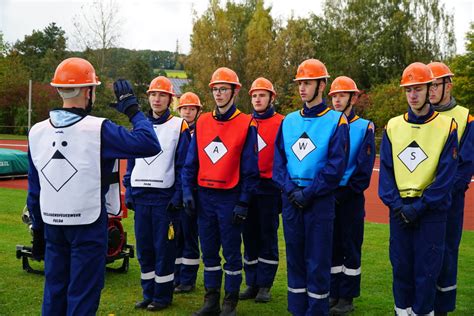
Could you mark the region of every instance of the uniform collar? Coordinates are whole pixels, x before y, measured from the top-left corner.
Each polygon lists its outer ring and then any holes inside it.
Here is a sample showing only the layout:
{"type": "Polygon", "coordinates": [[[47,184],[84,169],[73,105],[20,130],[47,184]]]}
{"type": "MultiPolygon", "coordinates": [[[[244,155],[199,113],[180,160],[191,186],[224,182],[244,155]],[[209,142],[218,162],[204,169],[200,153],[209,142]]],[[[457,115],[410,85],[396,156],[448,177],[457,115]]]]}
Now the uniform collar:
{"type": "Polygon", "coordinates": [[[275,110],[274,110],[273,106],[272,106],[268,108],[264,113],[260,114],[254,110],[252,115],[253,115],[254,118],[259,119],[267,119],[271,117],[275,114],[275,110]]]}
{"type": "Polygon", "coordinates": [[[412,111],[410,107],[408,107],[408,114],[407,118],[408,122],[412,123],[421,124],[426,122],[433,116],[434,112],[433,108],[430,104],[430,106],[429,110],[427,114],[422,116],[416,116],[414,112],[412,111]]]}
{"type": "Polygon", "coordinates": [[[170,112],[169,108],[158,118],[153,117],[153,113],[151,109],[150,109],[148,114],[148,118],[152,124],[158,125],[161,124],[165,123],[169,118],[170,116],[170,112]]]}
{"type": "Polygon", "coordinates": [[[230,119],[234,114],[237,110],[236,106],[234,103],[228,110],[227,112],[223,113],[218,112],[218,111],[217,107],[213,112],[213,117],[219,121],[226,121],[230,119]]]}
{"type": "Polygon", "coordinates": [[[315,117],[317,116],[327,109],[327,106],[324,99],[320,104],[313,106],[315,107],[309,108],[307,107],[306,102],[303,106],[303,108],[302,112],[304,116],[311,117],[315,117]]]}

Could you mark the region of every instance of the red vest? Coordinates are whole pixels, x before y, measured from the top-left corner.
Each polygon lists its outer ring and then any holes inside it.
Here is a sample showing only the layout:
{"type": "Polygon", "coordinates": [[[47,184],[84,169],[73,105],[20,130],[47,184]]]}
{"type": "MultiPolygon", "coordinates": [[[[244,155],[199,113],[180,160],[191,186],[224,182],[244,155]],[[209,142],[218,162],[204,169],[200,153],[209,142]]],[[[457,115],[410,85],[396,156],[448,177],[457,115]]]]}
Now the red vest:
{"type": "Polygon", "coordinates": [[[260,119],[254,118],[257,122],[258,126],[258,149],[259,151],[258,162],[260,174],[260,177],[269,179],[272,178],[272,174],[274,155],[274,148],[276,136],[279,128],[284,117],[283,115],[276,113],[273,116],[267,119],[260,119]]]}
{"type": "Polygon", "coordinates": [[[219,189],[229,189],[233,188],[238,184],[240,177],[240,164],[241,156],[250,125],[252,121],[252,117],[237,110],[233,117],[227,121],[219,121],[214,118],[211,113],[205,113],[200,116],[197,122],[195,137],[196,137],[199,162],[198,179],[198,185],[203,187],[219,189]]]}

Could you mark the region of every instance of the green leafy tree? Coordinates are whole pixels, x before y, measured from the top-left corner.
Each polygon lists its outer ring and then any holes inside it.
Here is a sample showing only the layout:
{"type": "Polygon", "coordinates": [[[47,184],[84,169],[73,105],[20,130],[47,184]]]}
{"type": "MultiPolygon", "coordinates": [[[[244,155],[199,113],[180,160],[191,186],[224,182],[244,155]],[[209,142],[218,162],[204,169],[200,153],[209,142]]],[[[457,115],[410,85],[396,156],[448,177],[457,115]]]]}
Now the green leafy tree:
{"type": "Polygon", "coordinates": [[[44,30],[40,31],[33,30],[32,35],[26,35],[23,41],[17,41],[12,48],[10,54],[19,56],[22,62],[29,70],[33,80],[46,82],[51,80],[52,76],[57,65],[61,61],[67,56],[65,31],[60,27],[55,24],[57,23],[51,22],[44,30]]]}
{"type": "Polygon", "coordinates": [[[455,75],[453,78],[454,89],[453,87],[453,95],[456,99],[457,103],[470,109],[471,114],[474,113],[474,23],[471,22],[469,30],[466,35],[466,53],[455,57],[450,64],[450,68],[455,75]]]}

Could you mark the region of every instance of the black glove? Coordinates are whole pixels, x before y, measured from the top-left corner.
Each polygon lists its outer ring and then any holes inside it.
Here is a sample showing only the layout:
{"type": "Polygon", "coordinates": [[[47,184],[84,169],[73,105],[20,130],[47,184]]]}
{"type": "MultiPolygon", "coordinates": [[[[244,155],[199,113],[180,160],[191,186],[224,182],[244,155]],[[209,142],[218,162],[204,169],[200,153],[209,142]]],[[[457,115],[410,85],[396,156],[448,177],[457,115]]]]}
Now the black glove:
{"type": "Polygon", "coordinates": [[[234,208],[233,213],[233,217],[232,224],[236,225],[241,224],[244,222],[247,217],[248,210],[248,206],[247,204],[242,202],[238,202],[234,208]]]}
{"type": "Polygon", "coordinates": [[[397,218],[400,225],[404,228],[414,227],[417,226],[417,222],[419,215],[416,211],[416,209],[410,205],[403,205],[402,207],[396,210],[394,214],[395,218],[397,218]]]}
{"type": "Polygon", "coordinates": [[[139,111],[138,100],[134,94],[131,84],[126,80],[120,79],[115,81],[113,85],[115,94],[117,101],[116,103],[111,103],[110,106],[114,108],[118,111],[127,115],[131,119],[139,111]]]}
{"type": "Polygon", "coordinates": [[[171,201],[170,201],[167,206],[167,211],[170,212],[177,212],[183,209],[182,203],[178,203],[171,201]]]}
{"type": "Polygon", "coordinates": [[[297,208],[302,209],[306,207],[309,203],[309,202],[306,198],[303,193],[303,189],[299,188],[298,188],[294,190],[289,194],[289,201],[297,208]]]}
{"type": "Polygon", "coordinates": [[[45,245],[44,232],[43,230],[33,229],[32,254],[33,258],[36,260],[40,260],[44,259],[45,251],[45,245]]]}
{"type": "Polygon", "coordinates": [[[192,217],[196,216],[196,207],[194,199],[192,195],[193,194],[184,194],[183,197],[183,203],[184,209],[187,215],[191,217],[192,217]]]}
{"type": "Polygon", "coordinates": [[[134,210],[135,206],[134,208],[133,198],[131,196],[130,189],[127,189],[125,192],[125,207],[126,205],[127,209],[134,210]]]}

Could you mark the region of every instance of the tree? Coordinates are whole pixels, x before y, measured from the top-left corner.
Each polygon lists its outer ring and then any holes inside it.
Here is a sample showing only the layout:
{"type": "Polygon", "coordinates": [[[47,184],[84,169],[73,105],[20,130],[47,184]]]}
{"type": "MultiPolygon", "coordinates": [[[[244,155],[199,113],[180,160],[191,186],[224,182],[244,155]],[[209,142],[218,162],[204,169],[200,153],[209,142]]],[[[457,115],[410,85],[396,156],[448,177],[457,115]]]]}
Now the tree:
{"type": "Polygon", "coordinates": [[[92,5],[86,9],[82,6],[80,15],[74,17],[73,23],[75,30],[76,45],[82,50],[90,50],[94,52],[92,60],[90,60],[97,68],[96,70],[101,74],[105,72],[107,55],[110,48],[116,47],[118,43],[120,35],[120,25],[124,22],[120,19],[119,12],[119,7],[116,0],[94,0],[92,5]]]}
{"type": "MultiPolygon", "coordinates": [[[[220,7],[218,0],[211,0],[208,8],[201,17],[194,16],[193,32],[191,36],[191,50],[189,55],[185,62],[185,68],[188,72],[188,76],[192,81],[189,88],[192,91],[198,92],[201,97],[204,104],[213,104],[213,100],[210,93],[203,93],[209,90],[208,84],[213,72],[219,67],[225,66],[235,70],[241,81],[247,83],[250,79],[245,79],[245,73],[246,65],[241,61],[245,60],[246,52],[246,28],[252,17],[257,2],[249,0],[241,4],[234,3],[229,1],[226,4],[225,8],[220,7]]],[[[245,98],[245,89],[250,87],[243,87],[242,92],[239,94],[245,98]]]]}
{"type": "Polygon", "coordinates": [[[4,57],[6,56],[9,49],[9,45],[6,41],[5,43],[3,37],[3,33],[4,32],[0,31],[0,58],[4,57]]]}
{"type": "Polygon", "coordinates": [[[469,108],[471,113],[474,113],[474,22],[470,22],[470,29],[466,35],[467,42],[465,47],[467,52],[464,55],[456,56],[450,64],[450,68],[455,75],[453,78],[454,89],[453,87],[453,95],[456,99],[457,103],[461,105],[469,108]]]}
{"type": "Polygon", "coordinates": [[[17,41],[10,52],[10,54],[19,56],[21,61],[29,70],[32,76],[32,79],[36,81],[48,81],[51,79],[57,64],[67,56],[65,31],[60,27],[55,24],[57,23],[52,22],[42,31],[33,30],[32,35],[26,35],[23,41],[17,41]]]}

